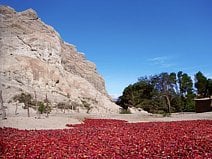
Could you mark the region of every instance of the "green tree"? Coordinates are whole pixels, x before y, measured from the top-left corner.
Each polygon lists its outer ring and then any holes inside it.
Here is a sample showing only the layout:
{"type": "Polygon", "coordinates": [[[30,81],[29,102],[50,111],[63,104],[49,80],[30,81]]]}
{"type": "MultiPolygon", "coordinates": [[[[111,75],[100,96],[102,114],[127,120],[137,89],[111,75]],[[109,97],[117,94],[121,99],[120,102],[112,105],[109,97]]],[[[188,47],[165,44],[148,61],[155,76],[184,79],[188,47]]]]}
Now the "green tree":
{"type": "Polygon", "coordinates": [[[183,111],[193,111],[194,109],[194,104],[193,100],[194,96],[193,91],[193,82],[190,76],[187,76],[189,75],[185,73],[183,74],[182,75],[182,81],[181,88],[180,88],[182,93],[181,95],[183,96],[181,96],[183,107],[183,111]]]}
{"type": "Polygon", "coordinates": [[[199,97],[206,97],[207,93],[207,86],[208,82],[207,78],[203,75],[203,73],[199,71],[199,72],[195,74],[195,86],[197,90],[197,93],[199,97]]]}
{"type": "Polygon", "coordinates": [[[185,97],[187,93],[188,94],[194,93],[193,92],[193,83],[191,78],[188,74],[184,73],[181,71],[179,71],[177,75],[178,79],[177,78],[178,84],[178,90],[179,88],[178,92],[181,94],[179,95],[185,97]]]}
{"type": "Polygon", "coordinates": [[[195,111],[195,105],[194,100],[195,94],[188,94],[186,97],[184,106],[184,110],[182,111],[186,112],[190,112],[195,111]]]}
{"type": "Polygon", "coordinates": [[[123,107],[124,109],[128,109],[128,107],[132,107],[135,106],[135,101],[134,94],[133,85],[130,85],[124,89],[123,94],[120,98],[119,96],[119,99],[117,103],[118,104],[122,105],[120,106],[123,107]]]}
{"type": "Polygon", "coordinates": [[[189,74],[184,73],[183,75],[182,73],[182,78],[181,89],[180,87],[183,96],[185,97],[185,96],[189,94],[193,94],[193,82],[190,76],[187,75],[189,74]]]}
{"type": "Polygon", "coordinates": [[[166,102],[163,103],[166,103],[167,107],[167,113],[171,113],[171,101],[174,95],[175,95],[176,81],[176,74],[174,72],[169,74],[166,72],[164,72],[158,75],[153,76],[152,78],[152,82],[154,86],[154,87],[158,93],[158,94],[161,99],[165,99],[166,102]]]}
{"type": "Polygon", "coordinates": [[[193,100],[194,96],[193,89],[193,82],[191,78],[187,73],[182,73],[184,72],[180,71],[177,74],[178,80],[177,78],[178,86],[178,91],[177,91],[180,97],[179,104],[180,102],[180,110],[183,111],[189,111],[194,110],[194,104],[193,100]]]}
{"type": "Polygon", "coordinates": [[[21,94],[14,96],[13,99],[15,101],[19,101],[20,103],[24,103],[25,107],[23,108],[27,109],[28,118],[29,116],[30,118],[29,108],[32,102],[32,98],[31,94],[25,93],[21,93],[21,94]]]}
{"type": "Polygon", "coordinates": [[[38,110],[40,114],[43,114],[46,110],[46,108],[43,102],[39,101],[38,102],[38,110]]]}
{"type": "MultiPolygon", "coordinates": [[[[136,83],[130,85],[124,89],[122,97],[121,95],[117,102],[122,108],[126,109],[129,107],[143,108],[145,110],[152,113],[167,113],[183,111],[194,111],[194,97],[196,96],[194,92],[192,78],[186,73],[179,71],[177,74],[173,72],[172,73],[162,72],[162,73],[147,77],[140,77],[136,83]]],[[[211,95],[212,89],[212,83],[211,79],[204,78],[206,79],[206,83],[202,92],[207,95],[211,95]]],[[[199,92],[201,92],[201,83],[199,79],[204,79],[198,73],[197,76],[195,85],[199,87],[199,92]]]]}
{"type": "Polygon", "coordinates": [[[183,96],[182,87],[182,76],[183,72],[181,71],[180,70],[177,74],[178,90],[177,90],[179,94],[180,92],[180,96],[183,96]]]}
{"type": "Polygon", "coordinates": [[[145,78],[141,77],[143,78],[139,78],[138,82],[135,83],[130,85],[124,89],[123,94],[124,95],[120,96],[117,102],[117,104],[121,106],[122,108],[127,109],[129,108],[127,107],[142,107],[143,100],[147,99],[151,99],[152,95],[153,87],[150,82],[148,78],[144,77],[145,78]]]}

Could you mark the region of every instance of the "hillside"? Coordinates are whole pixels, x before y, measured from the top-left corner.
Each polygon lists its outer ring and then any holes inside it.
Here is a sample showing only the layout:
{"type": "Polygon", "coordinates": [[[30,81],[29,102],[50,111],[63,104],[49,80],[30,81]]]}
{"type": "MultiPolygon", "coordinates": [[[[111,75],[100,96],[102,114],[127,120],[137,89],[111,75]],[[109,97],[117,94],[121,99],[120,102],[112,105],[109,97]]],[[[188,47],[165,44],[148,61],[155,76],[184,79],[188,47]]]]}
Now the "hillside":
{"type": "Polygon", "coordinates": [[[118,113],[118,106],[111,102],[111,100],[105,89],[105,84],[104,79],[100,76],[94,63],[87,60],[84,54],[78,52],[75,46],[64,41],[63,41],[58,32],[55,31],[54,28],[44,23],[33,9],[29,9],[21,12],[16,12],[14,9],[7,6],[0,6],[0,59],[1,67],[0,69],[1,89],[3,93],[3,99],[5,103],[12,102],[12,98],[16,95],[23,93],[29,93],[32,97],[36,96],[37,100],[43,101],[46,96],[52,105],[53,106],[61,102],[77,106],[78,111],[85,112],[88,110],[82,105],[86,102],[90,108],[89,112],[114,113],[118,113]]]}

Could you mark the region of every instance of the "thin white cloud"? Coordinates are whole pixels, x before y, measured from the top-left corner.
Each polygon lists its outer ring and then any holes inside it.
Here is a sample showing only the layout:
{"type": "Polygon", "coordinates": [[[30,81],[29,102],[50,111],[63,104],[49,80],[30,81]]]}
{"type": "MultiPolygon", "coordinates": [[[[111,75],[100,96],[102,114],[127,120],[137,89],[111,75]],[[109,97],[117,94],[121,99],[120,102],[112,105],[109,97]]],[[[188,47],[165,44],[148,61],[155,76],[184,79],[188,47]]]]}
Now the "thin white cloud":
{"type": "Polygon", "coordinates": [[[159,62],[163,62],[169,58],[166,56],[161,56],[159,57],[155,57],[148,60],[150,61],[159,62]]]}
{"type": "Polygon", "coordinates": [[[170,62],[170,58],[166,56],[162,56],[158,57],[155,57],[147,60],[150,62],[152,63],[150,64],[156,65],[163,68],[168,68],[173,66],[175,64],[171,63],[170,62]]]}

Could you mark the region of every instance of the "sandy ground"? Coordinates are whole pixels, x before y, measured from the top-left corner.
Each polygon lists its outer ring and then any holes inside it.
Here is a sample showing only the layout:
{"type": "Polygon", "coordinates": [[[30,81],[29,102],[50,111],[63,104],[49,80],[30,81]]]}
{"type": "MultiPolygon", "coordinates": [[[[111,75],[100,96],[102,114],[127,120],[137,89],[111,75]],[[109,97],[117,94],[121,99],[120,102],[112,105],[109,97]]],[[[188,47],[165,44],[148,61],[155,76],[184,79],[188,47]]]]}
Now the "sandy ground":
{"type": "Polygon", "coordinates": [[[27,117],[27,110],[23,109],[22,106],[19,105],[17,110],[17,114],[15,114],[16,105],[8,105],[7,108],[7,119],[5,120],[1,120],[0,118],[0,127],[9,127],[21,129],[60,129],[69,128],[64,125],[69,124],[78,124],[82,123],[85,118],[104,119],[116,119],[125,120],[129,122],[140,122],[163,121],[173,121],[192,120],[196,120],[203,119],[212,120],[212,112],[200,113],[174,113],[169,117],[164,117],[161,115],[155,115],[144,112],[135,112],[132,114],[108,114],[92,113],[94,114],[79,113],[70,111],[62,112],[59,110],[53,110],[49,116],[50,117],[46,117],[46,114],[42,115],[40,119],[38,119],[38,114],[32,109],[30,109],[30,117],[27,117]]]}

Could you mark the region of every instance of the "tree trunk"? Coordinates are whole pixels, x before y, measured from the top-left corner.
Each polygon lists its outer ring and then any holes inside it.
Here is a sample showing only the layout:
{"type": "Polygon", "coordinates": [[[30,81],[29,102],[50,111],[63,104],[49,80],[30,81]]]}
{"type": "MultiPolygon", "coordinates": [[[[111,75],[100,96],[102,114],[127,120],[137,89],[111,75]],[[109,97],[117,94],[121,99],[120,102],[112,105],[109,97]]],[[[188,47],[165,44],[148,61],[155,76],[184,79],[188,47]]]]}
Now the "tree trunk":
{"type": "Polygon", "coordinates": [[[170,108],[171,106],[169,97],[166,95],[165,96],[167,101],[168,107],[168,112],[170,115],[170,108]]]}
{"type": "Polygon", "coordinates": [[[16,116],[18,114],[17,109],[18,111],[18,106],[16,101],[16,105],[15,114],[16,116]]]}
{"type": "Polygon", "coordinates": [[[35,103],[36,109],[37,114],[38,112],[37,99],[37,97],[36,90],[35,92],[34,90],[35,103]]]}
{"type": "Polygon", "coordinates": [[[49,115],[49,102],[48,104],[49,100],[48,102],[47,92],[46,95],[46,116],[48,119],[49,115]]]}
{"type": "Polygon", "coordinates": [[[27,104],[27,113],[28,117],[30,117],[29,104],[28,102],[27,104]]]}
{"type": "Polygon", "coordinates": [[[169,97],[167,96],[169,95],[163,95],[165,98],[167,102],[168,108],[168,113],[170,114],[171,113],[170,110],[171,106],[169,97]]]}
{"type": "Polygon", "coordinates": [[[34,91],[35,103],[36,108],[36,112],[38,119],[41,119],[41,112],[40,114],[38,104],[37,100],[37,96],[36,91],[34,91]]]}
{"type": "Polygon", "coordinates": [[[3,120],[6,119],[6,111],[4,106],[3,103],[2,90],[0,90],[0,108],[2,111],[2,118],[3,120]]]}

